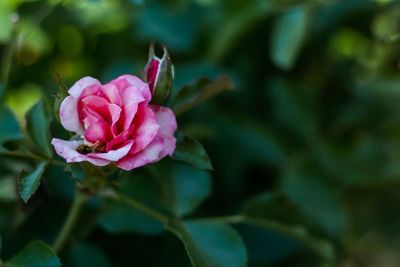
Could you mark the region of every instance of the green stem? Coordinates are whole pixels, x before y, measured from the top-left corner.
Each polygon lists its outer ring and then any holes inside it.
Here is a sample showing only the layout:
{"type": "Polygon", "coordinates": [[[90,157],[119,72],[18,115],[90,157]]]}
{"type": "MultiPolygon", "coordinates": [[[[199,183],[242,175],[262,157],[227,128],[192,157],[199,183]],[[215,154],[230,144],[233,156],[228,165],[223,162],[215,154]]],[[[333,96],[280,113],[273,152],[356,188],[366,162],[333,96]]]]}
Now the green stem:
{"type": "Polygon", "coordinates": [[[0,154],[0,158],[1,156],[8,157],[13,157],[24,158],[41,161],[49,161],[50,164],[60,166],[64,166],[65,164],[66,163],[50,158],[52,159],[47,159],[47,158],[35,155],[22,152],[18,151],[1,151],[0,154]]]}
{"type": "Polygon", "coordinates": [[[78,219],[83,206],[89,197],[84,193],[77,189],[72,206],[67,216],[66,220],[53,244],[53,248],[55,252],[60,252],[64,246],[72,232],[75,225],[78,219]]]}
{"type": "Polygon", "coordinates": [[[125,203],[135,209],[160,222],[164,224],[168,224],[169,219],[168,217],[152,209],[133,199],[128,197],[123,194],[116,192],[117,198],[121,201],[125,203]]]}
{"type": "Polygon", "coordinates": [[[221,223],[225,223],[234,224],[241,223],[245,221],[245,217],[242,215],[238,214],[238,215],[225,216],[215,217],[210,217],[198,218],[190,219],[193,221],[208,222],[221,223]]]}

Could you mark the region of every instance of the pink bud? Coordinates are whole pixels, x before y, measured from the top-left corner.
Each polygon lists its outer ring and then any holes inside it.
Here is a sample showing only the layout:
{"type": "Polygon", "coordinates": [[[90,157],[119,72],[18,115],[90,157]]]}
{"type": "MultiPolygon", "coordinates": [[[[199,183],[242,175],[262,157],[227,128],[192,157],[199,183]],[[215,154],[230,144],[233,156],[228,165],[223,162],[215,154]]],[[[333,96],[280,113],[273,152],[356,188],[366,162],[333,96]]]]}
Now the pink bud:
{"type": "Polygon", "coordinates": [[[152,103],[162,104],[167,97],[172,87],[173,75],[173,66],[172,66],[169,54],[165,46],[163,46],[163,54],[162,58],[158,58],[155,54],[154,49],[154,45],[155,44],[151,43],[149,51],[149,58],[147,63],[144,69],[144,75],[151,91],[152,95],[152,103]]]}

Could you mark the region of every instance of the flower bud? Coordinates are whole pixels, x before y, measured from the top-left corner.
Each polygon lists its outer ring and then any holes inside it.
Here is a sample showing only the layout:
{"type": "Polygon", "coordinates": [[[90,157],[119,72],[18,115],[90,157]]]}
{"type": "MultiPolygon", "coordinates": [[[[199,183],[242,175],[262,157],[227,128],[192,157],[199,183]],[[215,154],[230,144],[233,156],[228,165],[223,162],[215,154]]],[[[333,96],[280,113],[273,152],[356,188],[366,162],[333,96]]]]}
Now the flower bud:
{"type": "Polygon", "coordinates": [[[171,90],[172,86],[173,76],[173,68],[169,54],[165,46],[163,46],[163,54],[162,58],[158,58],[155,54],[154,49],[154,45],[155,44],[151,43],[149,51],[149,58],[145,68],[144,69],[144,77],[148,84],[152,95],[152,102],[157,104],[161,104],[167,97],[171,90]]]}

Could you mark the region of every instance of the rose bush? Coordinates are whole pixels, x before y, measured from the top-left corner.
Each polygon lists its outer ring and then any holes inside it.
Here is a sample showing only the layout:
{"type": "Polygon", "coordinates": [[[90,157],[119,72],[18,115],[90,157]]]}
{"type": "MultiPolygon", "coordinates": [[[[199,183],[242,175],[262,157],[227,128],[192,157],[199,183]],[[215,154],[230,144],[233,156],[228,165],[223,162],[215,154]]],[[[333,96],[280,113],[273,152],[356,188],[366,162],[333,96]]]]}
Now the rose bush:
{"type": "Polygon", "coordinates": [[[157,161],[174,152],[176,144],[176,140],[174,136],[177,126],[175,115],[169,108],[151,104],[152,95],[148,83],[133,75],[123,75],[108,83],[103,85],[97,80],[91,77],[85,77],[76,82],[68,91],[69,95],[65,98],[60,107],[60,119],[64,128],[77,134],[77,138],[69,141],[53,138],[52,143],[57,153],[68,162],[79,162],[86,161],[99,166],[103,166],[113,163],[121,169],[130,170],[157,161]]]}

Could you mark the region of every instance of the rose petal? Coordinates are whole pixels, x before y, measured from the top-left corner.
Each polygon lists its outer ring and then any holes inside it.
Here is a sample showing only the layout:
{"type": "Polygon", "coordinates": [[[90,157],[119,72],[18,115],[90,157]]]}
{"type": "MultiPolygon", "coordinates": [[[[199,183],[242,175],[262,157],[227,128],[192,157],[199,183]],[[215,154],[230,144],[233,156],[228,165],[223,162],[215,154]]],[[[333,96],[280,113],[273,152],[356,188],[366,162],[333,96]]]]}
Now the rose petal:
{"type": "Polygon", "coordinates": [[[111,139],[112,135],[110,128],[110,127],[106,122],[102,120],[98,120],[98,121],[90,126],[85,132],[85,138],[88,142],[95,143],[99,140],[102,144],[106,143],[111,139]]]}
{"type": "Polygon", "coordinates": [[[160,127],[157,120],[156,115],[152,109],[144,104],[140,104],[138,111],[134,120],[135,129],[133,134],[133,138],[135,141],[135,146],[132,153],[136,153],[144,149],[155,137],[160,127]]]}
{"type": "Polygon", "coordinates": [[[94,85],[100,85],[101,87],[101,83],[96,79],[89,76],[87,76],[79,80],[69,89],[68,93],[73,96],[77,98],[81,95],[82,91],[87,87],[94,85]]]}
{"type": "Polygon", "coordinates": [[[89,112],[93,115],[96,116],[97,114],[106,121],[109,122],[111,121],[111,118],[108,107],[109,104],[104,98],[97,96],[90,95],[82,99],[82,102],[87,110],[89,112]]]}
{"type": "Polygon", "coordinates": [[[60,109],[60,117],[61,123],[65,129],[76,133],[80,135],[82,135],[84,131],[83,127],[79,119],[78,110],[78,101],[77,97],[69,96],[65,98],[61,104],[60,109]]]}
{"type": "Polygon", "coordinates": [[[106,153],[91,153],[86,156],[88,156],[94,158],[102,159],[112,161],[117,161],[127,155],[131,148],[134,142],[133,140],[130,141],[125,144],[125,145],[120,148],[116,150],[111,150],[106,153]]]}
{"type": "Polygon", "coordinates": [[[112,81],[110,82],[116,85],[119,89],[124,89],[128,87],[133,87],[138,89],[141,93],[141,94],[145,99],[147,104],[151,99],[151,93],[148,84],[142,81],[142,80],[135,76],[126,74],[127,75],[123,75],[112,81]]]}
{"type": "Polygon", "coordinates": [[[122,145],[121,144],[125,143],[128,138],[132,133],[132,130],[128,130],[123,132],[114,138],[114,139],[107,143],[106,147],[106,151],[114,150],[117,146],[118,148],[122,145]]]}
{"type": "Polygon", "coordinates": [[[118,121],[120,118],[121,113],[122,109],[117,105],[113,104],[109,104],[109,106],[108,106],[111,116],[111,131],[113,135],[113,137],[115,137],[119,134],[118,132],[117,125],[118,121]]]}
{"type": "Polygon", "coordinates": [[[122,101],[118,88],[113,84],[109,83],[101,87],[101,91],[110,103],[120,106],[122,105],[122,101]]]}
{"type": "Polygon", "coordinates": [[[168,108],[163,107],[159,106],[152,106],[153,110],[155,110],[158,123],[160,126],[160,128],[157,135],[163,136],[164,140],[164,147],[162,152],[160,156],[163,157],[167,155],[172,155],[175,150],[176,146],[176,139],[174,136],[177,126],[176,118],[173,112],[168,108]]]}
{"type": "Polygon", "coordinates": [[[79,145],[83,144],[83,142],[81,141],[67,141],[55,138],[53,138],[51,143],[54,147],[57,154],[65,159],[68,163],[77,162],[87,161],[95,165],[99,166],[103,166],[107,165],[111,162],[110,161],[102,159],[92,158],[82,154],[76,151],[79,145]]]}
{"type": "Polygon", "coordinates": [[[123,125],[123,129],[126,130],[130,127],[135,116],[138,108],[138,104],[146,100],[144,98],[141,94],[139,90],[133,87],[128,87],[121,91],[121,96],[122,98],[125,117],[125,120],[123,125]]]}
{"type": "Polygon", "coordinates": [[[99,120],[101,120],[102,119],[98,117],[100,116],[95,116],[91,114],[85,110],[84,112],[85,116],[84,114],[85,119],[83,120],[84,124],[84,128],[87,129],[92,125],[94,124],[99,120]]]}
{"type": "Polygon", "coordinates": [[[161,153],[163,149],[164,143],[161,137],[156,137],[145,149],[140,152],[136,154],[130,154],[123,158],[117,162],[117,166],[122,169],[127,170],[131,170],[159,160],[161,159],[160,157],[160,153],[161,153]]]}

